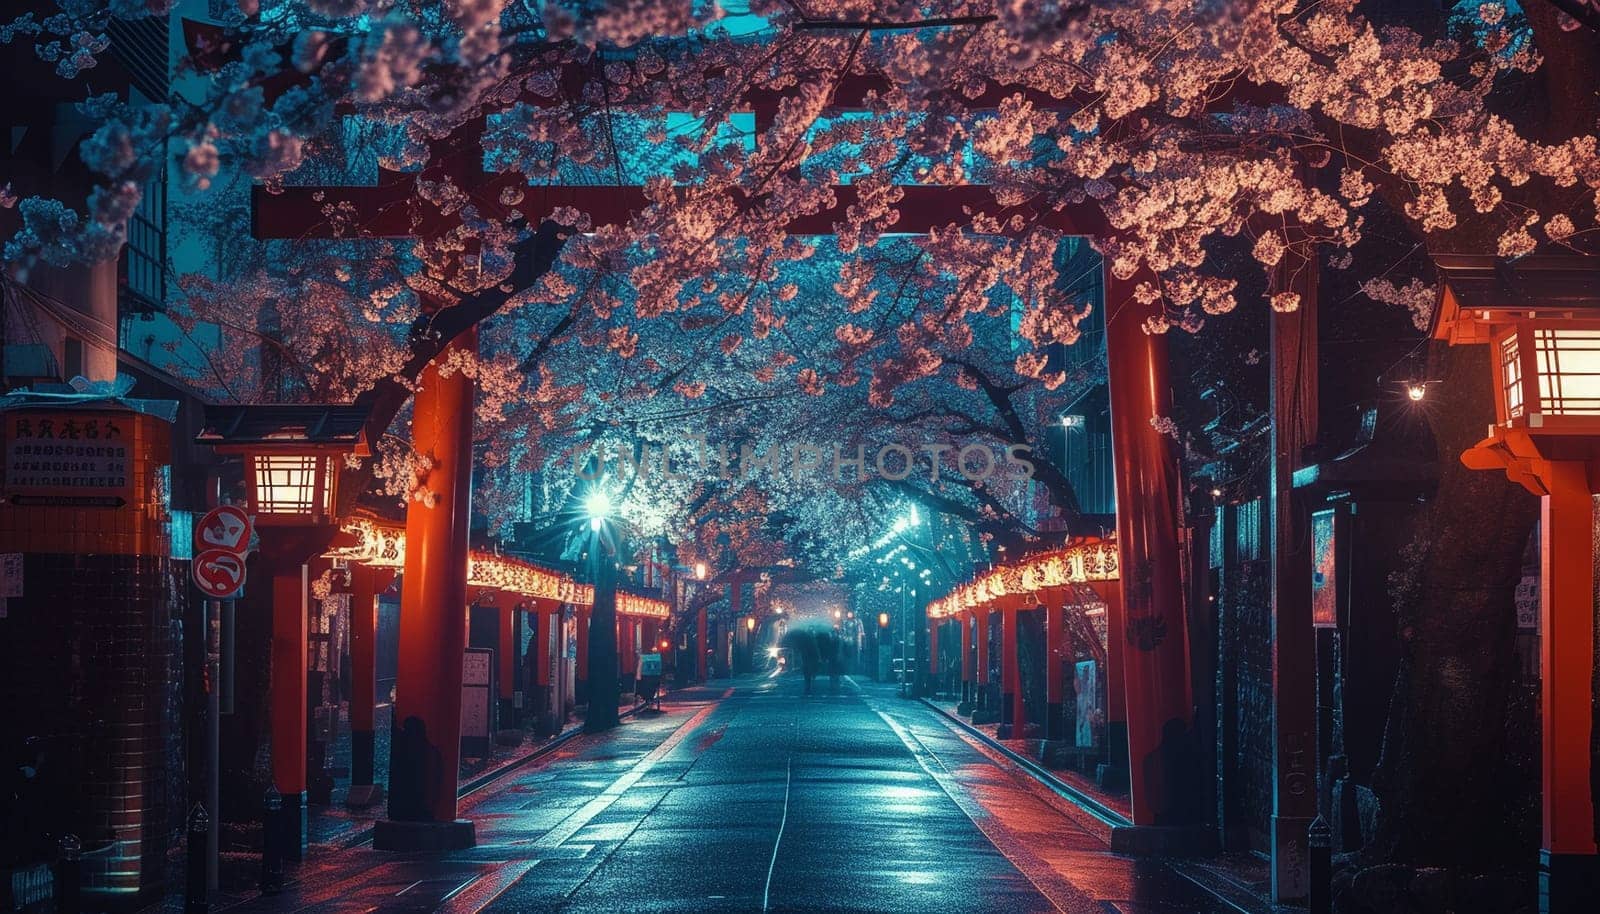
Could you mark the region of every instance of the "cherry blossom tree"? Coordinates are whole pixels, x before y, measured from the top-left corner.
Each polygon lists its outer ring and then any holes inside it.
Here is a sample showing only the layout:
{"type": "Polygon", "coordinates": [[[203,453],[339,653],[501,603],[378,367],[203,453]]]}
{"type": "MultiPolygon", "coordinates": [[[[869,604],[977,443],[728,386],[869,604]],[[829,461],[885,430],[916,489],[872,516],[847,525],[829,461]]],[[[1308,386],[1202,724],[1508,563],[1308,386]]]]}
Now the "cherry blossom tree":
{"type": "MultiPolygon", "coordinates": [[[[174,159],[199,193],[244,176],[273,194],[294,187],[309,164],[342,148],[350,118],[388,131],[379,163],[410,191],[396,208],[373,213],[331,191],[317,201],[322,241],[264,257],[225,283],[189,276],[179,320],[223,325],[229,342],[204,381],[233,396],[366,397],[384,428],[400,416],[422,368],[465,330],[483,325],[484,349],[449,366],[478,378],[490,492],[573,444],[671,444],[679,433],[660,418],[690,412],[701,431],[761,430],[778,403],[851,401],[876,442],[927,408],[941,421],[1009,443],[1034,432],[1005,418],[1013,392],[1063,384],[1047,353],[1077,337],[1087,304],[1069,294],[1056,253],[1065,235],[1089,234],[1117,280],[1149,275],[1128,293],[1152,310],[1148,332],[1200,331],[1215,314],[1299,308],[1282,274],[1307,264],[1358,271],[1365,291],[1427,322],[1435,292],[1428,270],[1396,274],[1390,254],[1363,246],[1372,212],[1399,213],[1427,251],[1465,248],[1514,258],[1542,249],[1594,253],[1600,174],[1595,135],[1598,10],[1584,0],[1427,4],[1292,0],[1033,2],[858,0],[750,0],[751,23],[730,23],[717,5],[683,0],[240,0],[236,17],[201,36],[189,65],[208,77],[159,104],[133,105],[84,91],[81,112],[95,125],[78,151],[98,183],[83,202],[7,190],[6,261],[60,266],[115,257],[131,210],[162,156],[174,159]],[[914,241],[892,238],[919,185],[988,188],[914,241]],[[1017,297],[1026,307],[1016,335],[1028,346],[1002,364],[983,353],[999,301],[1017,297]],[[1241,301],[1239,275],[1218,249],[1246,248],[1267,292],[1241,301]],[[611,186],[584,208],[539,203],[551,185],[611,186]],[[836,260],[797,226],[821,221],[835,237],[836,260]],[[844,308],[848,322],[805,328],[806,316],[844,308]],[[384,220],[402,222],[413,237],[392,238],[384,220]]],[[[1390,757],[1382,854],[1396,860],[1470,863],[1480,854],[1463,823],[1485,786],[1464,769],[1441,773],[1419,761],[1455,730],[1473,733],[1471,754],[1494,754],[1508,671],[1495,651],[1466,697],[1426,685],[1471,656],[1475,643],[1432,619],[1471,620],[1460,631],[1501,631],[1510,624],[1502,580],[1533,519],[1526,500],[1497,479],[1449,465],[1437,499],[1481,546],[1458,550],[1442,516],[1425,559],[1390,757]],[[1460,717],[1466,707],[1489,710],[1476,727],[1460,717]]],[[[112,20],[167,14],[166,0],[59,0],[53,15],[23,14],[0,27],[0,41],[29,48],[66,80],[92,75],[112,20]]],[[[775,486],[707,486],[702,480],[643,491],[663,529],[692,520],[703,550],[724,538],[773,552],[763,520],[791,510],[796,494],[775,486]]],[[[1441,353],[1433,370],[1447,383],[1434,430],[1444,454],[1471,444],[1488,402],[1478,352],[1441,353]]],[[[355,471],[415,498],[413,454],[386,444],[382,458],[355,471]]],[[[957,493],[949,508],[997,511],[982,488],[957,493]]]]}

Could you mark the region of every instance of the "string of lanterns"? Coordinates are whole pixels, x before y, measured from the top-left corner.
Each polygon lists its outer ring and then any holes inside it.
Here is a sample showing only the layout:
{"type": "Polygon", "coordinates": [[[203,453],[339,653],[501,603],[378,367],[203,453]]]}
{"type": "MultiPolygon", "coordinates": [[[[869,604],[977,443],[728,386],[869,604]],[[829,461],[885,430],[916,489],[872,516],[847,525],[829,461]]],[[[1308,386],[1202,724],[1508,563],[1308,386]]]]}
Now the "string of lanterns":
{"type": "MultiPolygon", "coordinates": [[[[585,606],[593,604],[593,588],[557,571],[520,559],[475,549],[468,557],[468,585],[493,588],[527,597],[585,606]]],[[[354,518],[343,523],[340,530],[354,541],[329,551],[326,557],[379,567],[402,568],[405,560],[405,533],[402,527],[383,524],[368,518],[354,518]]],[[[619,591],[617,612],[624,615],[663,619],[670,617],[670,606],[666,601],[619,591]]]]}
{"type": "Polygon", "coordinates": [[[928,603],[929,618],[947,618],[984,605],[998,598],[1031,593],[1046,589],[1074,584],[1119,580],[1119,550],[1112,540],[1094,540],[1032,555],[1015,562],[995,567],[967,583],[959,585],[946,596],[928,603]]]}

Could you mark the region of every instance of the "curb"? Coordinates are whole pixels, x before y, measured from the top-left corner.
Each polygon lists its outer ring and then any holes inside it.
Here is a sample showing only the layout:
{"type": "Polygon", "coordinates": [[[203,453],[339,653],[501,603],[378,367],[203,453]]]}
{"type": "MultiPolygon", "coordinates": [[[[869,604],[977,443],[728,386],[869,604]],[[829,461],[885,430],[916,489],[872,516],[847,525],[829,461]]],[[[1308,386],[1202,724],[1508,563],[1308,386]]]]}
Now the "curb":
{"type": "Polygon", "coordinates": [[[1126,817],[1052,775],[1047,768],[1019,753],[927,698],[918,698],[920,702],[960,727],[967,733],[981,740],[987,746],[1001,753],[1024,770],[1048,789],[1082,809],[1109,828],[1128,826],[1132,824],[1126,817]]]}
{"type": "MultiPolygon", "coordinates": [[[[491,785],[504,777],[549,754],[584,733],[583,724],[579,723],[563,731],[519,758],[514,759],[499,767],[476,776],[458,786],[458,799],[463,799],[491,785]]],[[[340,850],[348,850],[371,842],[376,825],[368,825],[333,844],[340,850]]],[[[649,705],[640,703],[618,713],[620,719],[626,719],[649,705]]]]}
{"type": "MultiPolygon", "coordinates": [[[[987,746],[999,752],[1044,786],[1111,828],[1131,826],[1131,822],[1124,816],[1053,776],[1045,767],[1005,745],[927,698],[918,698],[921,703],[938,713],[987,746]]],[[[1175,859],[1162,861],[1169,870],[1238,914],[1272,914],[1276,909],[1243,887],[1214,872],[1175,859]]]]}

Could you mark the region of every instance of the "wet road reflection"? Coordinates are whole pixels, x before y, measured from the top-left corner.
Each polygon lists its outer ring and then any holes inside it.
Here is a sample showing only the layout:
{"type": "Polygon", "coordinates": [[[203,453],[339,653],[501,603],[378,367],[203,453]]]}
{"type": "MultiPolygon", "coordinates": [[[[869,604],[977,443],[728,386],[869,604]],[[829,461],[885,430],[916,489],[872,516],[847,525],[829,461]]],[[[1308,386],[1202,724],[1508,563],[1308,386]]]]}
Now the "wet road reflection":
{"type": "Polygon", "coordinates": [[[1222,910],[1159,863],[1111,855],[1097,823],[952,728],[935,712],[884,687],[845,679],[839,694],[804,694],[803,678],[794,674],[739,681],[732,689],[699,689],[667,703],[666,713],[634,719],[612,733],[576,740],[557,755],[473,797],[462,813],[476,820],[480,847],[442,857],[397,857],[362,848],[326,856],[309,865],[298,890],[245,906],[257,911],[646,912],[756,911],[1121,912],[1209,912],[1222,910]]]}

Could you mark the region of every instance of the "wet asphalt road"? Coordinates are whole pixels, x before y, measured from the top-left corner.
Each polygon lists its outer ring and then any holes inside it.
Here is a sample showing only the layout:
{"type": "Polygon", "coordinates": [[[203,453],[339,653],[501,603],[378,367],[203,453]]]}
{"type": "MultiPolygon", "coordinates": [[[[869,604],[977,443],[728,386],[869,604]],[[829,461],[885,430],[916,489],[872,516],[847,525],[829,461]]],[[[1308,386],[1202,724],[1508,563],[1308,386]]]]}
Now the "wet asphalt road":
{"type": "Polygon", "coordinates": [[[1160,863],[1110,855],[1103,826],[961,734],[930,708],[894,697],[893,688],[846,680],[840,694],[804,696],[798,676],[744,679],[677,694],[664,713],[634,718],[610,734],[583,737],[465,801],[462,814],[476,821],[478,847],[442,857],[314,848],[293,890],[233,910],[271,912],[710,912],[714,911],[1045,912],[1149,914],[1222,911],[1160,863]]]}

